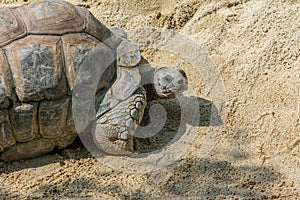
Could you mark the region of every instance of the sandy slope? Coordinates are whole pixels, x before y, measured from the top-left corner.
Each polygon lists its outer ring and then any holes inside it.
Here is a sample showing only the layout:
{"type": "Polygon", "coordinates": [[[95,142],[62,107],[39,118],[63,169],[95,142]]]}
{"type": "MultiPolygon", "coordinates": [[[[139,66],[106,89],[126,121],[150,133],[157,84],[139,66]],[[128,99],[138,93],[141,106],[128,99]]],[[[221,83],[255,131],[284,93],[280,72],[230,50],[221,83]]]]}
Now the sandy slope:
{"type": "MultiPolygon", "coordinates": [[[[181,136],[178,141],[184,151],[169,167],[152,172],[144,173],[131,173],[118,168],[128,160],[118,160],[109,167],[93,158],[79,142],[67,149],[34,159],[11,163],[0,163],[0,198],[31,199],[35,198],[80,199],[162,199],[216,199],[295,199],[299,198],[300,178],[300,69],[300,0],[232,0],[210,1],[198,0],[191,1],[183,0],[157,0],[149,1],[117,0],[109,1],[71,0],[75,4],[87,7],[103,22],[109,26],[120,26],[128,31],[130,39],[141,44],[144,57],[151,63],[159,64],[178,65],[187,71],[193,95],[197,97],[201,114],[198,122],[186,124],[186,128],[194,130],[187,137],[181,136]],[[155,34],[163,36],[161,28],[151,33],[150,27],[167,28],[181,34],[183,40],[176,39],[174,43],[183,48],[177,54],[173,46],[164,49],[156,46],[155,34]],[[207,53],[204,57],[210,59],[206,63],[195,66],[193,60],[202,59],[203,54],[195,58],[192,50],[190,46],[207,53]],[[184,49],[190,39],[195,43],[184,49]],[[189,142],[181,143],[182,139],[189,142]],[[193,137],[190,142],[188,137],[193,137]]],[[[179,102],[174,100],[170,102],[161,101],[168,114],[168,120],[165,127],[158,136],[148,139],[140,139],[136,141],[138,151],[145,152],[161,149],[178,128],[180,113],[179,102]]],[[[145,165],[139,167],[127,165],[127,169],[143,170],[145,165]]],[[[22,4],[22,1],[0,1],[4,3],[22,4]]],[[[149,162],[149,166],[158,166],[158,162],[149,162]]],[[[193,97],[187,97],[184,101],[189,101],[193,97]]],[[[170,153],[170,158],[177,157],[170,153]]]]}

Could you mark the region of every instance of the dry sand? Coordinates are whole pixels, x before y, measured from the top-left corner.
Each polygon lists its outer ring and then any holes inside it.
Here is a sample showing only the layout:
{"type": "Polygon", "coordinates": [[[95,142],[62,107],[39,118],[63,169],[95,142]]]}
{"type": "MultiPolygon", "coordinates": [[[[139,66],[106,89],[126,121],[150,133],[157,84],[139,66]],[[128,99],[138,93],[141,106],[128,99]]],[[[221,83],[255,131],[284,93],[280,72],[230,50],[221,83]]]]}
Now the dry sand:
{"type": "MultiPolygon", "coordinates": [[[[82,0],[71,0],[72,3],[86,7],[99,19],[108,26],[119,26],[128,31],[130,39],[141,44],[144,56],[150,63],[174,65],[178,65],[187,71],[192,91],[197,98],[201,114],[198,122],[185,125],[196,131],[180,138],[176,142],[193,137],[191,141],[179,144],[186,151],[169,166],[155,171],[143,173],[144,165],[135,174],[118,168],[124,163],[117,159],[117,165],[110,167],[94,158],[90,154],[78,140],[72,147],[34,159],[9,163],[0,162],[0,199],[142,199],[299,199],[300,187],[300,30],[300,0],[294,0],[179,0],[118,0],[82,0]],[[148,27],[168,28],[194,41],[194,45],[205,52],[210,59],[205,65],[195,66],[194,58],[184,57],[185,53],[192,55],[193,50],[183,47],[180,55],[169,50],[175,47],[164,49],[151,46],[155,40],[145,41],[157,33],[148,27]]],[[[137,149],[141,152],[150,152],[163,147],[170,138],[180,122],[180,111],[178,99],[169,102],[157,101],[167,110],[168,118],[165,128],[156,137],[136,140],[137,149]]],[[[27,2],[8,0],[2,0],[3,5],[19,5],[27,2]]],[[[188,40],[178,40],[178,45],[185,44],[188,40]]],[[[136,166],[127,165],[128,169],[135,169],[136,166]]],[[[148,164],[155,167],[158,162],[148,164]]]]}

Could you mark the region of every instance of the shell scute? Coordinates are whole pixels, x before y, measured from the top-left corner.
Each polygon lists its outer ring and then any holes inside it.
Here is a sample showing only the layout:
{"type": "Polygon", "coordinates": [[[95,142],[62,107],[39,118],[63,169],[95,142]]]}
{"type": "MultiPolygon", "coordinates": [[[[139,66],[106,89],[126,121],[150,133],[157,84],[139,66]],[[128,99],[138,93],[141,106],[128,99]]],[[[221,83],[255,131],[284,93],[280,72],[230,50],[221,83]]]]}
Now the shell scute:
{"type": "Polygon", "coordinates": [[[18,16],[14,9],[6,8],[1,8],[0,11],[0,46],[3,46],[9,43],[14,40],[23,36],[27,33],[26,32],[25,26],[18,16]]]}
{"type": "Polygon", "coordinates": [[[16,89],[16,92],[19,100],[27,102],[32,101],[39,101],[43,99],[56,99],[64,95],[65,95],[67,87],[64,69],[64,63],[62,49],[60,42],[60,38],[55,36],[39,36],[32,35],[12,43],[5,48],[7,55],[16,89]]]}
{"type": "Polygon", "coordinates": [[[21,15],[27,28],[29,34],[52,34],[61,35],[70,32],[74,32],[83,31],[84,27],[85,21],[84,17],[80,15],[75,6],[67,2],[61,1],[44,1],[40,2],[37,2],[30,4],[27,6],[22,6],[15,9],[21,14],[21,15]]]}

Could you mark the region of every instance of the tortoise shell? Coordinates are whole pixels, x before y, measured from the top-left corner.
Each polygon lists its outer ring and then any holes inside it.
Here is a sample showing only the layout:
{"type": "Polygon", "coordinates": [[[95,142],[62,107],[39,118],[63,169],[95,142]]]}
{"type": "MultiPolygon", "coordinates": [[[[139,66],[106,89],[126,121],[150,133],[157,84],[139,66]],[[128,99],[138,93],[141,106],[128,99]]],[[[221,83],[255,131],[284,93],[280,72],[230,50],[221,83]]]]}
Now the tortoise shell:
{"type": "MultiPolygon", "coordinates": [[[[118,37],[113,35],[111,31],[94,17],[88,10],[63,1],[54,0],[38,2],[15,8],[0,8],[0,125],[0,159],[9,161],[36,156],[51,151],[56,147],[63,148],[71,144],[76,136],[76,133],[71,115],[71,99],[70,95],[74,85],[76,74],[86,55],[98,45],[102,45],[115,56],[115,50],[120,42],[118,37]]],[[[112,66],[99,82],[99,90],[105,87],[115,74],[115,70],[112,66]]]]}

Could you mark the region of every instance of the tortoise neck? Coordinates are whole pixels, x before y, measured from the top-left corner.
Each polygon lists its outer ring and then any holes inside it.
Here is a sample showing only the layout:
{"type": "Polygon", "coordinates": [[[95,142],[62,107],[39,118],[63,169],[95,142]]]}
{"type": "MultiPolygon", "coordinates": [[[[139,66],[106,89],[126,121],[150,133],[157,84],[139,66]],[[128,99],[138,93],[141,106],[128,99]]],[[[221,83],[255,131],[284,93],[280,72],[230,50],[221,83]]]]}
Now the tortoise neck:
{"type": "Polygon", "coordinates": [[[158,93],[157,95],[156,91],[154,87],[154,84],[153,83],[149,83],[142,86],[145,88],[147,96],[147,101],[150,101],[155,100],[159,98],[158,93]]]}
{"type": "Polygon", "coordinates": [[[153,84],[154,80],[154,73],[155,69],[150,67],[142,70],[140,70],[142,78],[142,85],[144,85],[153,84]]]}
{"type": "Polygon", "coordinates": [[[146,91],[147,95],[147,101],[149,101],[153,100],[158,99],[158,96],[155,89],[154,84],[154,74],[155,68],[149,67],[148,65],[148,67],[141,70],[142,80],[142,84],[146,91]]]}

